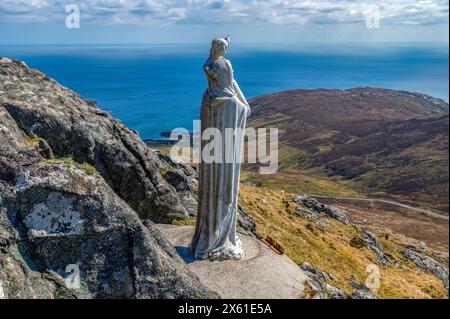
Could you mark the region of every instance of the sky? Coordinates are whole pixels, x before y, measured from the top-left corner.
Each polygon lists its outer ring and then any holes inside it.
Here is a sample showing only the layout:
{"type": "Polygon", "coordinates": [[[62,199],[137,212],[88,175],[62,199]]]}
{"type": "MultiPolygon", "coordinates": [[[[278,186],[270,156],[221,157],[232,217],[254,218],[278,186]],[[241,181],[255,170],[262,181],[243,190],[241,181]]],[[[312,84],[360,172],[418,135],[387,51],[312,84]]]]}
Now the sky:
{"type": "Polygon", "coordinates": [[[304,1],[296,0],[84,0],[0,0],[0,45],[53,44],[123,44],[136,43],[140,44],[163,43],[200,43],[215,37],[230,33],[234,42],[253,44],[279,44],[292,45],[309,42],[330,43],[440,42],[448,45],[449,27],[449,2],[445,0],[382,0],[378,1],[328,0],[304,1]],[[79,28],[68,28],[67,19],[70,27],[74,26],[74,13],[79,10],[79,28]]]}

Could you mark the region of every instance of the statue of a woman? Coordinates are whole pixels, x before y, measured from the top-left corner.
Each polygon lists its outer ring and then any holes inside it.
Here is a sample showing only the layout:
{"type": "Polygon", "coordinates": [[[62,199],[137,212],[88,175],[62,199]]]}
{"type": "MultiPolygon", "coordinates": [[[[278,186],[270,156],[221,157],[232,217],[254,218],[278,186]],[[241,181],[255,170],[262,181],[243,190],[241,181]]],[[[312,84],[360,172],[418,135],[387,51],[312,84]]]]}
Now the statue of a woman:
{"type": "Polygon", "coordinates": [[[224,56],[230,44],[230,39],[228,35],[226,38],[216,38],[212,43],[209,57],[203,66],[208,82],[208,87],[203,97],[201,112],[201,128],[202,134],[209,130],[215,136],[211,139],[219,138],[220,142],[214,141],[214,154],[210,154],[210,140],[202,140],[202,152],[200,168],[199,198],[196,228],[191,247],[194,256],[199,259],[221,260],[232,259],[241,259],[244,255],[242,245],[236,234],[236,225],[241,159],[243,148],[245,126],[247,117],[250,113],[250,107],[233,76],[233,70],[230,62],[224,56]]]}

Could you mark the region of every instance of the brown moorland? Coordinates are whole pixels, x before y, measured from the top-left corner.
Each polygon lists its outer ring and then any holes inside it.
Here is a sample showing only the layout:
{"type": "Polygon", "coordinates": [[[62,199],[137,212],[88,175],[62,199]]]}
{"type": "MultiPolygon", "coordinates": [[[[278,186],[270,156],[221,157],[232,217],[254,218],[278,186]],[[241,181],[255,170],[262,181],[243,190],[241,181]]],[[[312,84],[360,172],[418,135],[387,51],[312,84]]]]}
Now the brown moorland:
{"type": "Polygon", "coordinates": [[[449,124],[448,103],[440,99],[418,93],[377,88],[358,88],[346,90],[295,90],[260,96],[251,100],[252,112],[250,127],[278,127],[280,135],[280,168],[276,175],[256,175],[256,167],[246,166],[253,174],[253,178],[263,185],[280,187],[291,192],[352,197],[374,197],[390,199],[414,206],[425,208],[448,215],[449,166],[449,124]]]}

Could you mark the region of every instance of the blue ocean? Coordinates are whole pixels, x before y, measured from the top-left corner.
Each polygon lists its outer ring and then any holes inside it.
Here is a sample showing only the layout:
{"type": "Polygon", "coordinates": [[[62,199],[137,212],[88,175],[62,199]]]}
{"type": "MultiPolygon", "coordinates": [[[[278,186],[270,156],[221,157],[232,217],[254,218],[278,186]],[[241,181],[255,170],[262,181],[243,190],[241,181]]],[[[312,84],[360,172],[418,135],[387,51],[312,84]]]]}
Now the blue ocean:
{"type": "MultiPolygon", "coordinates": [[[[40,70],[89,99],[95,100],[101,108],[111,112],[113,116],[120,119],[130,127],[140,132],[142,138],[156,138],[160,132],[179,127],[192,128],[192,120],[198,118],[202,95],[206,87],[202,66],[208,54],[208,46],[166,45],[124,45],[86,46],[24,46],[12,47],[0,46],[0,55],[23,60],[30,66],[40,70]]],[[[421,92],[447,100],[449,96],[449,57],[448,46],[381,45],[365,46],[350,45],[328,46],[308,45],[287,48],[260,46],[246,47],[235,44],[229,49],[228,58],[232,61],[236,78],[247,98],[289,89],[336,88],[342,89],[365,86],[373,86],[421,92]]]]}

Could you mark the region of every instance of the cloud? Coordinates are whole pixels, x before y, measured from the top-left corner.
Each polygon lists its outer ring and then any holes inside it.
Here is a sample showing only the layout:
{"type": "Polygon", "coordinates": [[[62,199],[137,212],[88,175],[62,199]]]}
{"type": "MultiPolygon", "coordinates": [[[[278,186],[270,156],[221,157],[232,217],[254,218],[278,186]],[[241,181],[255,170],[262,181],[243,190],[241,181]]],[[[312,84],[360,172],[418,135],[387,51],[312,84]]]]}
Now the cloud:
{"type": "Polygon", "coordinates": [[[64,21],[66,16],[65,9],[66,4],[77,4],[80,8],[82,23],[102,25],[109,24],[138,25],[163,25],[184,24],[197,25],[264,23],[277,25],[334,24],[351,24],[364,22],[366,12],[375,6],[379,7],[382,23],[397,25],[424,25],[448,23],[449,4],[447,0],[385,0],[373,1],[343,0],[318,0],[312,1],[284,0],[88,0],[73,1],[61,0],[1,0],[0,5],[0,23],[51,22],[64,21]]]}

